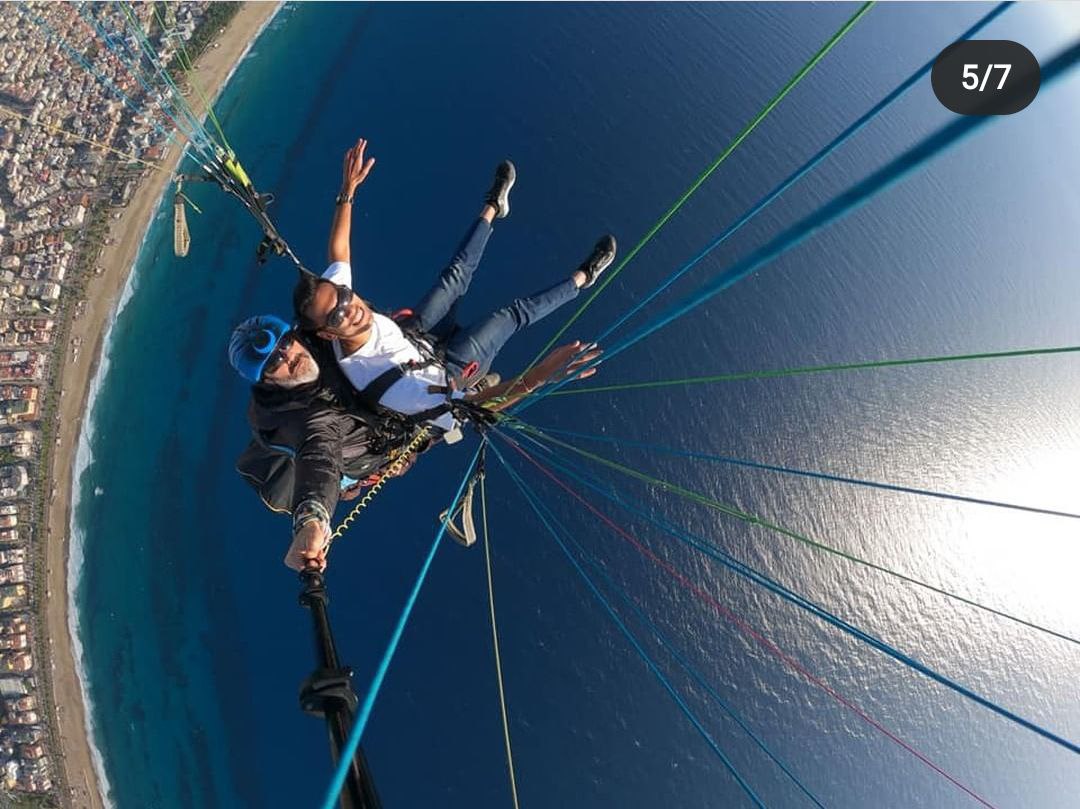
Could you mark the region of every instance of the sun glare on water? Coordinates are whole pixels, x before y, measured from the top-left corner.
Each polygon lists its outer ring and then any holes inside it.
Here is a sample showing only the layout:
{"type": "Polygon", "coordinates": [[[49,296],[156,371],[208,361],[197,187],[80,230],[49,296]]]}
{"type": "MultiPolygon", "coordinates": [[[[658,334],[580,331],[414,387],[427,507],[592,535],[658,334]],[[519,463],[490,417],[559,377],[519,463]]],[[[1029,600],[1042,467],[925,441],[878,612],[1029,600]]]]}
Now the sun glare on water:
{"type": "MultiPolygon", "coordinates": [[[[1080,619],[1075,600],[1076,571],[1080,565],[1080,519],[990,507],[973,507],[964,509],[963,540],[957,548],[966,558],[960,563],[969,570],[972,579],[993,588],[997,599],[1014,612],[1037,612],[1063,631],[1080,634],[1080,619]]],[[[988,472],[993,481],[980,487],[987,497],[1007,502],[1080,514],[1076,493],[1078,447],[1074,442],[1067,445],[1026,447],[1019,455],[1011,469],[988,472]]]]}

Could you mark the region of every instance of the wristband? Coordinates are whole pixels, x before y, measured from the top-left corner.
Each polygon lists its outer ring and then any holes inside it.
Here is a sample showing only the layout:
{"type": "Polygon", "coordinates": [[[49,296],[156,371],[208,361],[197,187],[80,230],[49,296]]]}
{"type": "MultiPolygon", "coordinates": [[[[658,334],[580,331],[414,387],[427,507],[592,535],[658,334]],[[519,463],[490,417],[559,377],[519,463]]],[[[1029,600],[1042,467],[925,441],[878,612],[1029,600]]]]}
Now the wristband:
{"type": "Polygon", "coordinates": [[[335,205],[347,204],[351,204],[353,201],[353,194],[347,194],[344,192],[340,192],[335,199],[335,205]]]}
{"type": "Polygon", "coordinates": [[[293,535],[297,533],[308,524],[314,521],[318,521],[328,528],[330,520],[328,511],[322,504],[316,500],[305,500],[295,508],[293,515],[293,535]]]}

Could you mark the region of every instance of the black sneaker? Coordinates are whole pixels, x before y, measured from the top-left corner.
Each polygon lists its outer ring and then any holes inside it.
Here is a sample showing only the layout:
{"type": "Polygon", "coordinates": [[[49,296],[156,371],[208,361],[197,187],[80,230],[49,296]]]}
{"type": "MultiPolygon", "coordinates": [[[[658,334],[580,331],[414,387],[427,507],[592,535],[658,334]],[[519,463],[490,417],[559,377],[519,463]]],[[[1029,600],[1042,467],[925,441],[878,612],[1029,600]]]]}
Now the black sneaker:
{"type": "Polygon", "coordinates": [[[496,218],[502,219],[508,216],[510,211],[509,194],[516,180],[516,170],[512,162],[504,159],[497,167],[493,184],[485,198],[485,202],[496,209],[496,218]]]}
{"type": "Polygon", "coordinates": [[[589,257],[579,266],[578,270],[586,275],[586,282],[582,288],[588,288],[594,285],[599,276],[613,263],[616,255],[616,239],[610,234],[604,236],[598,241],[589,257]]]}

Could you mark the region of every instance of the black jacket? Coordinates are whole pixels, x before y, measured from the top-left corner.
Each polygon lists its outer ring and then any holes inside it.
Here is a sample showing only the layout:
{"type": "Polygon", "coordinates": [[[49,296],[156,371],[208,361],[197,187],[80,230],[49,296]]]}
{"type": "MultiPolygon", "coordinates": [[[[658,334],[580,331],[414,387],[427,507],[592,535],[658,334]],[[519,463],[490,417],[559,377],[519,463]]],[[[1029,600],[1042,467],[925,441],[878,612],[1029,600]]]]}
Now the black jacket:
{"type": "Polygon", "coordinates": [[[386,465],[387,438],[380,430],[378,418],[357,401],[353,388],[338,366],[329,344],[316,339],[305,340],[321,370],[317,382],[290,389],[260,384],[253,385],[248,417],[253,438],[237,463],[237,471],[257,489],[265,504],[274,511],[292,513],[296,506],[308,499],[318,500],[332,516],[339,498],[342,474],[362,480],[386,465]]]}

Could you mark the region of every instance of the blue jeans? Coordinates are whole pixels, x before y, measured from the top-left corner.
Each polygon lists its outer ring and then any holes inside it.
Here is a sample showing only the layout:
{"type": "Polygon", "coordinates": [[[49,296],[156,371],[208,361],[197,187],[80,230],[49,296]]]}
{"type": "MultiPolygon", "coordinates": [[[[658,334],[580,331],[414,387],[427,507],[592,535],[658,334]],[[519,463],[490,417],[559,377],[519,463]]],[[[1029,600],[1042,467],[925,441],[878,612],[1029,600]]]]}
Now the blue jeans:
{"type": "Polygon", "coordinates": [[[413,311],[413,324],[436,337],[445,348],[448,371],[456,376],[473,361],[478,365],[477,376],[487,373],[499,351],[516,332],[540,320],[577,296],[579,291],[571,278],[527,298],[519,299],[464,328],[458,327],[455,317],[458,303],[467,291],[492,231],[491,225],[479,218],[466,235],[450,262],[437,281],[413,311]]]}

